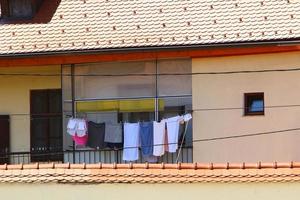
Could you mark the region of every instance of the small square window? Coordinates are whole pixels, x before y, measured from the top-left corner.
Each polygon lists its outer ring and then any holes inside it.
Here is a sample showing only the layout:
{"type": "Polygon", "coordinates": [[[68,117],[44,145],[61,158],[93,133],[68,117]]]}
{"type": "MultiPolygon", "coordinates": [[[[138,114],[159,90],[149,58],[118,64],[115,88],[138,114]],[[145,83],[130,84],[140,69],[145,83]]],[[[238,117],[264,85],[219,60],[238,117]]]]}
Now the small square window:
{"type": "Polygon", "coordinates": [[[264,93],[245,93],[244,96],[244,113],[246,116],[249,115],[264,115],[264,93]]]}

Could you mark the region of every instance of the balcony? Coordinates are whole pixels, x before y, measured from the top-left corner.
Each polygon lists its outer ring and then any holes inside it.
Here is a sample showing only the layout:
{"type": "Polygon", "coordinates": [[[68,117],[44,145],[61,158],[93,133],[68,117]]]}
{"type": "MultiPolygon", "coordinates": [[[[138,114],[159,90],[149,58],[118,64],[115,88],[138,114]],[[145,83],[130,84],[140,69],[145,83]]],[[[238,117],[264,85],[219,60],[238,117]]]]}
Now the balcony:
{"type": "MultiPolygon", "coordinates": [[[[53,162],[58,163],[72,163],[76,164],[85,163],[89,164],[100,163],[127,163],[122,160],[122,156],[123,150],[75,150],[53,151],[43,151],[45,150],[26,152],[2,152],[0,155],[0,163],[3,164],[26,164],[38,162],[43,163],[49,163],[53,162]]],[[[193,151],[192,147],[183,147],[179,155],[178,157],[178,153],[167,153],[163,156],[158,158],[155,163],[174,163],[178,162],[187,163],[193,163],[193,151]]],[[[141,158],[133,163],[143,163],[148,162],[141,158]]]]}

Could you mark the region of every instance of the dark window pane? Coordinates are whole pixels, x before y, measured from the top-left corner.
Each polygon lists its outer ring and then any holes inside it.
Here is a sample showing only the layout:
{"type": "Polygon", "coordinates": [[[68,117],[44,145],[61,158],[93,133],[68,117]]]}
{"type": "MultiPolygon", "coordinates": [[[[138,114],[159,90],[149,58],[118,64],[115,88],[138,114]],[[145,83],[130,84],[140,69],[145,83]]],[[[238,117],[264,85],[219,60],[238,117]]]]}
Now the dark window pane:
{"type": "Polygon", "coordinates": [[[262,112],[264,110],[263,105],[263,101],[261,100],[253,100],[249,109],[250,109],[250,112],[262,112]]]}
{"type": "Polygon", "coordinates": [[[9,5],[10,9],[10,13],[11,17],[20,18],[28,18],[32,17],[33,13],[32,7],[31,0],[10,0],[9,5]]]}
{"type": "Polygon", "coordinates": [[[49,90],[49,111],[47,112],[52,113],[53,113],[57,114],[61,112],[62,103],[61,100],[62,98],[61,94],[61,90],[49,90]]]}
{"type": "Polygon", "coordinates": [[[48,112],[48,96],[47,91],[38,90],[36,91],[32,91],[31,94],[31,114],[44,114],[48,112]]]}

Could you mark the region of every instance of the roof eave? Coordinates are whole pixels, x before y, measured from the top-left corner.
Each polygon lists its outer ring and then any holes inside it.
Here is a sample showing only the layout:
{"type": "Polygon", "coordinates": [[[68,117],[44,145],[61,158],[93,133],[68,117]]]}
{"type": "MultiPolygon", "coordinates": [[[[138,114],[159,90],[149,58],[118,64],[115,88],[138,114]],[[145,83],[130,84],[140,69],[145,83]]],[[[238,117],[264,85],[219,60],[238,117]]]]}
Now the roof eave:
{"type": "Polygon", "coordinates": [[[202,49],[235,48],[247,48],[263,46],[275,46],[279,47],[284,46],[296,46],[300,45],[300,38],[295,38],[288,40],[279,40],[257,41],[236,42],[226,43],[200,44],[184,45],[175,45],[153,46],[134,47],[112,48],[89,49],[69,50],[50,51],[38,52],[32,52],[16,53],[0,54],[0,58],[28,57],[37,56],[62,55],[75,54],[89,54],[112,53],[136,52],[162,51],[163,49],[164,51],[168,50],[172,51],[177,50],[185,50],[202,49]]]}

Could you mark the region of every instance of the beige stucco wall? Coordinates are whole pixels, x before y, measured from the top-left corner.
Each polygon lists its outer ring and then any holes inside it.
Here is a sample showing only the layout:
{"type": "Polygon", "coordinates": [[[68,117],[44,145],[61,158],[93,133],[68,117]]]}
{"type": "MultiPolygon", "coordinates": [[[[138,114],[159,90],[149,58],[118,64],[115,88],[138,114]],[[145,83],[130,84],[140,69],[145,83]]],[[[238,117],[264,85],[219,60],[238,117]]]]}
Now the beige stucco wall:
{"type": "MultiPolygon", "coordinates": [[[[28,151],[30,148],[30,118],[28,114],[30,113],[30,90],[35,89],[48,89],[61,88],[61,80],[60,76],[0,76],[0,114],[6,114],[10,115],[10,150],[15,152],[18,151],[28,151]],[[25,115],[13,115],[15,114],[27,114],[25,115]]],[[[4,68],[0,68],[0,73],[33,73],[40,74],[44,73],[49,74],[59,74],[61,70],[60,66],[42,66],[38,67],[20,67],[4,68]]]]}
{"type": "MultiPolygon", "coordinates": [[[[300,104],[300,71],[293,72],[283,72],[240,74],[218,75],[197,75],[193,76],[193,109],[243,107],[243,97],[244,93],[253,92],[265,92],[265,106],[289,105],[300,104]]],[[[203,162],[232,162],[283,161],[300,160],[300,131],[293,131],[279,134],[224,140],[194,143],[194,161],[203,162]]],[[[194,140],[198,139],[219,137],[285,129],[296,128],[300,128],[300,107],[270,108],[265,110],[265,116],[243,116],[243,110],[205,111],[194,111],[194,140]]],[[[208,72],[250,70],[277,69],[300,68],[300,52],[293,53],[284,53],[257,55],[226,57],[205,58],[193,59],[192,64],[193,72],[208,72]]]]}
{"type": "Polygon", "coordinates": [[[0,190],[1,198],[4,199],[45,200],[51,200],[55,199],[60,200],[84,200],[82,199],[94,200],[99,199],[104,200],[108,199],[113,200],[121,199],[126,200],[141,200],[157,200],[164,199],[181,200],[185,199],[190,200],[196,199],[225,200],[254,200],[263,200],[270,199],[275,200],[290,199],[288,200],[299,199],[300,193],[300,183],[281,183],[269,184],[263,183],[241,184],[232,184],[228,183],[218,184],[207,183],[205,184],[124,184],[110,184],[88,185],[49,184],[0,184],[0,190]]]}

